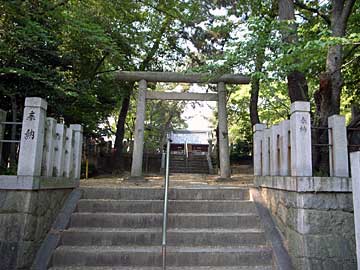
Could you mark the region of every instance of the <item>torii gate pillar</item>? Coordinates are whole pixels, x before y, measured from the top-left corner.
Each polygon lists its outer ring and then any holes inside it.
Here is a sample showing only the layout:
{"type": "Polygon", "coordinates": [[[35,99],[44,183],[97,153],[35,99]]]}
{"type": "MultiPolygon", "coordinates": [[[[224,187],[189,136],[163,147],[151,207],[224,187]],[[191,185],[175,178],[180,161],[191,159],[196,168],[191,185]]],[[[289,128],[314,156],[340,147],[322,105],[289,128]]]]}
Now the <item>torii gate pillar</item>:
{"type": "Polygon", "coordinates": [[[224,82],[220,82],[217,84],[218,94],[218,115],[219,137],[219,150],[220,172],[220,179],[227,179],[231,177],[230,161],[229,150],[228,127],[227,119],[226,102],[226,90],[224,82]]]}
{"type": "Polygon", "coordinates": [[[140,80],[139,84],[139,88],[137,104],[136,117],[134,137],[134,143],[132,159],[131,178],[136,179],[141,179],[142,177],[143,150],[144,146],[144,128],[146,101],[147,82],[144,80],[140,80]]]}

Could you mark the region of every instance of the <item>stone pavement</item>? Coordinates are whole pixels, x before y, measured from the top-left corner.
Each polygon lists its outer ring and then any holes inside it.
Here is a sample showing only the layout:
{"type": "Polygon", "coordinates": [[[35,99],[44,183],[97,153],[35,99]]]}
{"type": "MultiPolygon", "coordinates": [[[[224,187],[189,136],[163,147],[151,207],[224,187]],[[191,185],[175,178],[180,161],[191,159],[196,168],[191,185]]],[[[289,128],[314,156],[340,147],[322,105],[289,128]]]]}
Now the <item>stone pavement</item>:
{"type": "MultiPolygon", "coordinates": [[[[253,175],[247,174],[236,174],[232,175],[231,181],[217,181],[218,175],[198,174],[170,174],[170,180],[169,184],[170,188],[175,187],[196,187],[205,186],[203,187],[217,186],[222,187],[220,186],[249,187],[253,187],[253,175]]],[[[137,182],[137,181],[127,180],[128,174],[120,177],[114,176],[105,176],[93,178],[85,179],[80,180],[80,187],[151,187],[163,187],[164,183],[164,176],[159,174],[148,174],[144,176],[146,181],[137,182]]]]}

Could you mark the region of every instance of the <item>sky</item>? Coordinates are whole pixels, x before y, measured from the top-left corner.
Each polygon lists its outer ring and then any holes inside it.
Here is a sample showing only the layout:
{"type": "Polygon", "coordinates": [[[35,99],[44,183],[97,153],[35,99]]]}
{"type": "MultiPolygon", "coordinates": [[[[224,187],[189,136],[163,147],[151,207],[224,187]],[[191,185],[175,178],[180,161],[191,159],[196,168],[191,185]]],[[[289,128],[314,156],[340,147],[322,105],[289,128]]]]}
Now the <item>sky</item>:
{"type": "MultiPolygon", "coordinates": [[[[216,101],[202,101],[193,108],[190,102],[186,105],[183,115],[182,113],[182,118],[185,119],[189,130],[204,130],[213,129],[209,120],[213,117],[213,112],[216,108],[216,101]]],[[[189,92],[206,93],[206,87],[202,87],[196,84],[195,84],[190,87],[189,92]]]]}

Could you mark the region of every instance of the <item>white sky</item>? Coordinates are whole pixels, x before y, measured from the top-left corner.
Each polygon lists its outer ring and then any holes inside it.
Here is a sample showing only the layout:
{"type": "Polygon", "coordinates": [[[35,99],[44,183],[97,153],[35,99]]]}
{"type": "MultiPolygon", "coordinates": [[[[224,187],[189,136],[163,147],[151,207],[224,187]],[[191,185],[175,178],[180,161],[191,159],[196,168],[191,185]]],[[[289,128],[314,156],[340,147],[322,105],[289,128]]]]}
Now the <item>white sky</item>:
{"type": "MultiPolygon", "coordinates": [[[[213,115],[213,113],[216,107],[216,101],[200,101],[199,104],[196,104],[194,109],[190,102],[186,105],[184,113],[182,114],[182,118],[185,119],[189,130],[207,130],[213,128],[209,120],[213,115]]],[[[190,88],[189,92],[193,92],[204,93],[206,92],[206,87],[202,87],[194,83],[190,88]]]]}

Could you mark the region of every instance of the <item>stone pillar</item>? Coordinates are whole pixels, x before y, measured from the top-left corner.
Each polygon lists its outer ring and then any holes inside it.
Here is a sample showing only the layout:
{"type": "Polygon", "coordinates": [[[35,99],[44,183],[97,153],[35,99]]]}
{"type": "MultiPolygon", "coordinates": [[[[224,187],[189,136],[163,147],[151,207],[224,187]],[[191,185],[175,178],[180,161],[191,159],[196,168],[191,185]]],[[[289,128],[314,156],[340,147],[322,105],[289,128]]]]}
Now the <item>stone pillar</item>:
{"type": "Polygon", "coordinates": [[[262,176],[266,176],[270,175],[270,129],[266,128],[263,132],[263,137],[261,142],[262,156],[262,176]]]}
{"type": "MultiPolygon", "coordinates": [[[[80,179],[81,171],[82,150],[83,142],[83,128],[81,125],[77,124],[73,124],[69,126],[74,132],[74,179],[78,180],[80,179]]],[[[110,149],[111,147],[111,141],[110,143],[110,149]]]]}
{"type": "Polygon", "coordinates": [[[73,153],[74,145],[74,132],[71,127],[66,129],[65,149],[65,153],[64,160],[65,164],[64,167],[64,176],[67,178],[73,178],[74,176],[73,166],[74,164],[74,157],[73,153]]]}
{"type": "Polygon", "coordinates": [[[255,124],[253,127],[253,133],[254,131],[253,140],[253,157],[254,175],[257,176],[261,176],[262,174],[262,146],[263,132],[267,125],[263,124],[255,124]]]}
{"type": "Polygon", "coordinates": [[[358,269],[360,269],[360,151],[356,151],[358,152],[354,152],[350,153],[351,166],[352,182],[353,205],[354,213],[355,232],[356,242],[356,249],[357,261],[358,269]]]}
{"type": "Polygon", "coordinates": [[[333,115],[328,118],[328,122],[329,132],[328,134],[329,138],[329,142],[332,146],[329,152],[330,176],[347,177],[349,176],[348,159],[347,134],[345,120],[344,116],[337,115],[333,115]]]}
{"type": "Polygon", "coordinates": [[[64,171],[65,161],[64,163],[65,149],[66,129],[65,125],[62,123],[58,123],[56,126],[56,136],[55,151],[54,170],[53,175],[57,177],[63,177],[64,175],[64,171]]]}
{"type": "Polygon", "coordinates": [[[278,176],[279,174],[280,160],[280,130],[278,125],[273,125],[270,129],[270,175],[274,176],[278,176]]]}
{"type": "Polygon", "coordinates": [[[47,106],[47,102],[40,98],[33,97],[31,98],[25,98],[25,105],[23,117],[20,150],[17,175],[20,177],[32,177],[41,175],[41,167],[44,143],[45,127],[45,121],[47,106]]]}
{"type": "Polygon", "coordinates": [[[136,120],[135,124],[134,141],[134,145],[132,159],[131,178],[142,178],[142,166],[143,158],[144,136],[144,125],[145,117],[146,99],[147,83],[144,79],[139,82],[139,90],[137,103],[136,120]]]}
{"type": "Polygon", "coordinates": [[[310,104],[311,103],[307,102],[298,101],[291,104],[290,130],[291,134],[291,176],[312,176],[312,154],[311,133],[310,110],[310,104]]]}
{"type": "Polygon", "coordinates": [[[290,176],[291,174],[290,166],[291,162],[291,156],[289,147],[290,141],[290,120],[285,120],[281,122],[279,126],[280,130],[280,165],[279,172],[281,176],[290,176]]]}
{"type": "MultiPolygon", "coordinates": [[[[5,111],[1,109],[0,110],[0,140],[3,140],[4,138],[5,128],[5,124],[1,124],[1,122],[5,122],[6,120],[6,115],[7,115],[6,111],[5,111]]],[[[2,148],[3,144],[4,143],[0,142],[0,165],[1,165],[3,161],[2,160],[2,148]]]]}
{"type": "Polygon", "coordinates": [[[226,94],[225,83],[221,82],[217,84],[218,94],[218,112],[219,134],[219,148],[220,170],[220,178],[226,179],[231,177],[230,162],[229,150],[228,129],[227,119],[226,102],[226,94]]]}
{"type": "Polygon", "coordinates": [[[45,136],[44,149],[42,165],[42,175],[45,176],[49,176],[49,177],[53,176],[53,171],[55,156],[56,131],[56,120],[53,118],[47,118],[46,121],[45,136]]]}

